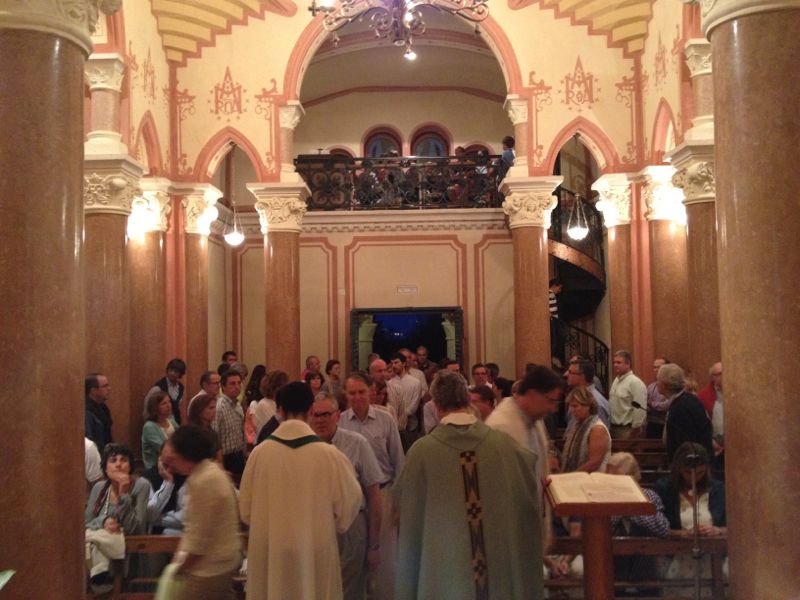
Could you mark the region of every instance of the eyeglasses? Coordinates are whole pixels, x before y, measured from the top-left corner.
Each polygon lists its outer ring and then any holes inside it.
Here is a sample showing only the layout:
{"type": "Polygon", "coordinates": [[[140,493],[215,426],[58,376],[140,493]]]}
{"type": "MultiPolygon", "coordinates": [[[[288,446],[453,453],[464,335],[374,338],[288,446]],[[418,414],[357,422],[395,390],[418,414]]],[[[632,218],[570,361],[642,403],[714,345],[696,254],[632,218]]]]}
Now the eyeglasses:
{"type": "Polygon", "coordinates": [[[314,412],[313,415],[316,418],[328,418],[335,414],[335,411],[325,411],[323,412],[314,412]]]}

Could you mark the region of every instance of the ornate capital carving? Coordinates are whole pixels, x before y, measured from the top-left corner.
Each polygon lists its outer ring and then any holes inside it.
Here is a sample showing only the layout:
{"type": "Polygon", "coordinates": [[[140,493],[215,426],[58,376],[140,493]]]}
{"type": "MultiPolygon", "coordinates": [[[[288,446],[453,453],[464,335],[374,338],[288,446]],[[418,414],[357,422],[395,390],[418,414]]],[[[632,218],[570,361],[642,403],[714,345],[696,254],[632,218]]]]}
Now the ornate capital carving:
{"type": "Polygon", "coordinates": [[[97,22],[101,12],[107,15],[114,14],[121,6],[123,0],[18,0],[10,3],[6,1],[0,11],[0,29],[22,29],[46,32],[70,40],[83,49],[88,57],[93,47],[91,36],[96,30],[97,22]]]}
{"type": "Polygon", "coordinates": [[[169,193],[171,182],[165,178],[143,178],[140,182],[142,193],[141,197],[134,198],[131,215],[128,221],[135,220],[133,215],[138,212],[141,216],[142,231],[156,231],[167,232],[169,225],[169,217],[172,210],[169,193]]]}
{"type": "Polygon", "coordinates": [[[184,210],[184,228],[186,233],[209,236],[211,229],[211,224],[218,217],[217,201],[222,196],[222,192],[211,184],[189,184],[191,185],[175,187],[174,192],[183,196],[181,203],[184,210]]]}
{"type": "Polygon", "coordinates": [[[503,204],[503,211],[508,216],[510,229],[521,227],[541,227],[549,230],[551,213],[559,201],[552,191],[562,182],[562,177],[506,177],[501,186],[501,190],[505,197],[503,204]]]}
{"type": "Polygon", "coordinates": [[[551,222],[551,213],[558,202],[558,198],[550,192],[542,191],[530,192],[517,192],[507,195],[502,205],[504,212],[509,218],[509,228],[514,229],[520,227],[531,227],[535,226],[549,229],[551,222]]]}
{"type": "Polygon", "coordinates": [[[798,8],[797,0],[700,0],[702,23],[702,29],[705,36],[709,37],[711,31],[717,26],[725,22],[741,17],[756,13],[780,10],[794,9],[798,8]]]}
{"type": "Polygon", "coordinates": [[[596,208],[602,212],[606,228],[630,224],[631,220],[631,192],[630,183],[627,174],[606,174],[592,184],[591,188],[599,193],[600,199],[596,204],[596,208]]]}
{"type": "Polygon", "coordinates": [[[256,183],[247,185],[248,190],[256,197],[255,207],[259,215],[262,234],[266,235],[270,232],[294,232],[299,233],[302,229],[302,221],[307,208],[306,200],[310,194],[305,184],[281,183],[269,184],[256,183]]]}
{"type": "Polygon", "coordinates": [[[87,61],[84,68],[84,73],[86,81],[92,91],[103,89],[110,90],[117,92],[121,92],[125,69],[125,65],[123,57],[116,53],[110,53],[108,54],[92,54],[87,61]]]}
{"type": "Polygon", "coordinates": [[[88,159],[84,161],[84,214],[105,213],[130,215],[133,198],[141,193],[140,184],[142,169],[138,163],[129,157],[122,157],[104,160],[88,159]]]}
{"type": "Polygon", "coordinates": [[[283,128],[294,130],[305,113],[305,111],[299,101],[289,101],[287,105],[280,106],[279,111],[279,119],[280,127],[283,128]]]}
{"type": "Polygon", "coordinates": [[[514,125],[524,124],[528,122],[528,98],[521,98],[516,95],[509,95],[505,101],[504,106],[509,118],[514,125]]]}
{"type": "Polygon", "coordinates": [[[684,205],[707,202],[715,202],[715,186],[714,165],[713,161],[695,161],[683,168],[678,170],[672,178],[672,182],[675,187],[682,189],[685,197],[683,201],[684,205]]]}
{"type": "Polygon", "coordinates": [[[676,169],[671,166],[651,166],[645,168],[641,173],[643,180],[643,196],[647,209],[644,216],[648,221],[661,220],[667,220],[686,225],[686,211],[683,202],[683,191],[673,186],[672,179],[676,169]]]}
{"type": "Polygon", "coordinates": [[[703,75],[710,75],[712,71],[711,45],[709,41],[703,38],[695,38],[687,41],[684,50],[688,67],[692,78],[703,75]]]}

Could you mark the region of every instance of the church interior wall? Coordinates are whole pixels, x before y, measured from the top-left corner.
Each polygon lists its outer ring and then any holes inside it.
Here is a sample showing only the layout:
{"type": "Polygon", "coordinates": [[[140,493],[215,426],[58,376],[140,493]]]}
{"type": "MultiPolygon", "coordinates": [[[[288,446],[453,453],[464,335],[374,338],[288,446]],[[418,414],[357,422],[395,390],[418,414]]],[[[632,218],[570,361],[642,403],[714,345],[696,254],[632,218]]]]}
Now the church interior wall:
{"type": "Polygon", "coordinates": [[[214,368],[218,362],[223,351],[230,346],[230,312],[228,306],[231,297],[229,284],[230,276],[228,256],[228,251],[224,243],[211,237],[209,241],[208,251],[209,271],[208,343],[209,353],[208,364],[210,368],[214,368]]]}
{"type": "Polygon", "coordinates": [[[296,154],[316,154],[319,148],[345,147],[355,156],[364,156],[365,135],[376,126],[389,125],[402,135],[404,147],[411,143],[411,137],[418,126],[424,123],[436,123],[450,133],[451,155],[455,146],[479,142],[489,145],[493,152],[500,153],[500,140],[506,135],[513,134],[513,127],[502,107],[502,99],[493,100],[458,91],[432,91],[420,90],[404,92],[353,92],[309,107],[295,130],[294,148],[296,154]]]}
{"type": "Polygon", "coordinates": [[[129,95],[130,129],[122,132],[124,137],[129,140],[128,144],[133,156],[144,164],[148,162],[142,139],[136,137],[146,112],[151,114],[160,144],[161,162],[167,166],[170,135],[169,122],[169,67],[157,27],[156,19],[150,11],[147,3],[126,3],[124,14],[125,37],[127,46],[124,50],[127,65],[126,74],[129,95]]]}
{"type": "MultiPolygon", "coordinates": [[[[645,130],[645,158],[653,164],[658,164],[659,159],[652,161],[651,152],[654,132],[664,125],[659,123],[659,112],[666,104],[674,120],[673,125],[675,138],[682,139],[683,131],[682,127],[683,119],[681,100],[682,72],[687,69],[684,52],[685,35],[680,28],[683,6],[680,2],[673,2],[666,0],[656,0],[653,5],[653,17],[649,24],[649,32],[642,58],[643,70],[647,76],[646,83],[643,87],[643,106],[645,130]]],[[[654,148],[662,151],[670,148],[654,148]]],[[[674,145],[674,141],[668,141],[670,145],[674,145]]]]}

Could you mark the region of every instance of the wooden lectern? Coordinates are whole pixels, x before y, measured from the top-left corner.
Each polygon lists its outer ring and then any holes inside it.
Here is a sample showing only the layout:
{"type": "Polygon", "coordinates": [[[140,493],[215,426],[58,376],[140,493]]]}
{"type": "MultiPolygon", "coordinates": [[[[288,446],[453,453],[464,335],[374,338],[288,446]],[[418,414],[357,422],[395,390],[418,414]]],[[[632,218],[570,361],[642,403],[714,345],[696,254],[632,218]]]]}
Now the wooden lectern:
{"type": "Polygon", "coordinates": [[[546,493],[556,516],[576,516],[582,519],[581,529],[584,569],[584,600],[614,600],[614,571],[611,535],[611,516],[655,515],[655,507],[644,495],[635,480],[629,476],[597,473],[576,472],[552,475],[546,483],[546,493]]]}

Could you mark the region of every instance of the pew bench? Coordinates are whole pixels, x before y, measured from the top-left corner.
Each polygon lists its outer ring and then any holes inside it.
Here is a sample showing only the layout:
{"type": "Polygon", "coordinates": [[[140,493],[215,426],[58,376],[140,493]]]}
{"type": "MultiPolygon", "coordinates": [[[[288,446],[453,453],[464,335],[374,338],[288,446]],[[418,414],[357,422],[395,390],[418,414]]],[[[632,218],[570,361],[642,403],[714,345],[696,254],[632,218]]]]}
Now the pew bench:
{"type": "MultiPolygon", "coordinates": [[[[681,554],[691,555],[693,543],[692,539],[673,539],[619,537],[611,539],[614,556],[625,556],[638,555],[659,556],[681,554]]],[[[114,588],[110,595],[106,596],[110,600],[153,600],[157,578],[124,578],[121,560],[114,568],[114,588]],[[147,592],[132,592],[123,590],[136,585],[150,585],[153,591],[147,592]]],[[[727,538],[701,538],[701,549],[711,557],[712,577],[700,581],[702,585],[711,588],[713,600],[724,600],[726,585],[721,565],[727,552],[727,538]]],[[[126,541],[126,554],[171,554],[177,549],[180,538],[176,536],[149,535],[145,536],[127,536],[126,541]]],[[[615,589],[636,588],[658,588],[665,592],[660,600],[669,600],[669,588],[693,586],[693,580],[662,580],[628,582],[615,580],[615,589]]],[[[576,555],[581,553],[581,538],[556,538],[551,554],[576,555]]],[[[545,580],[545,587],[553,593],[562,590],[583,588],[583,580],[567,579],[545,580]]],[[[243,586],[245,578],[240,576],[233,579],[237,598],[244,598],[243,586]]],[[[243,545],[246,541],[246,535],[242,534],[243,545]]],[[[646,600],[643,595],[639,600],[646,600]]]]}

